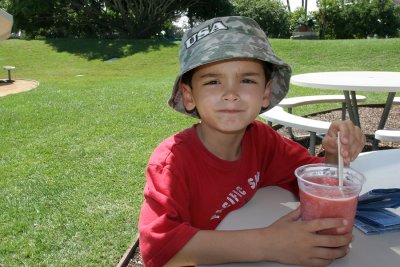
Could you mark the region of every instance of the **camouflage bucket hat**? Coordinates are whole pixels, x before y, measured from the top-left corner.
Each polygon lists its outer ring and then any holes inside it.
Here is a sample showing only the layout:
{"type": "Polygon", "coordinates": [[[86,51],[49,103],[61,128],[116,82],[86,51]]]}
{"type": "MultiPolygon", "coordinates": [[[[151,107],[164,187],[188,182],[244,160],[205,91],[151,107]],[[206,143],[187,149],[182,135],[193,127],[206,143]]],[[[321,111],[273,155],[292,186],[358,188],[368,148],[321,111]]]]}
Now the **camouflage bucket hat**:
{"type": "Polygon", "coordinates": [[[255,21],[246,17],[234,16],[228,17],[221,17],[208,20],[189,30],[184,35],[180,47],[180,72],[175,81],[171,97],[168,102],[171,107],[178,111],[196,118],[200,118],[196,110],[192,111],[187,111],[184,106],[182,99],[182,93],[179,87],[180,82],[183,74],[195,68],[209,63],[227,59],[238,58],[253,58],[268,62],[273,64],[273,69],[271,77],[272,81],[272,91],[270,104],[267,108],[263,108],[260,113],[264,112],[277,104],[284,98],[288,91],[291,73],[291,69],[289,65],[281,59],[275,55],[265,33],[255,21]]]}

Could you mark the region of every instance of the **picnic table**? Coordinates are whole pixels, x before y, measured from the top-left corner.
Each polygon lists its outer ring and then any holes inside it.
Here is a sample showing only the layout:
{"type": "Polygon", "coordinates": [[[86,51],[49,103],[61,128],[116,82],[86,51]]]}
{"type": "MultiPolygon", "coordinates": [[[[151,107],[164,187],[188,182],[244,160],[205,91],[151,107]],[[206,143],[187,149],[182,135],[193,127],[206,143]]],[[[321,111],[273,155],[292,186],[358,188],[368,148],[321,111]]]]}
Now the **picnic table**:
{"type": "MultiPolygon", "coordinates": [[[[298,200],[292,193],[279,187],[274,186],[270,186],[259,189],[253,198],[244,206],[228,214],[221,222],[218,226],[216,230],[236,230],[265,227],[271,224],[294,209],[299,205],[298,200]]],[[[353,232],[354,238],[350,252],[347,256],[336,260],[329,266],[345,267],[358,266],[368,267],[385,266],[399,266],[400,258],[400,232],[387,233],[376,235],[366,235],[354,227],[353,232]]],[[[400,188],[400,182],[398,170],[400,169],[400,149],[389,149],[362,153],[351,165],[351,167],[363,173],[367,179],[362,189],[361,194],[377,188],[400,188]]],[[[222,267],[245,267],[252,266],[279,267],[288,265],[281,264],[274,262],[259,262],[255,263],[234,263],[217,265],[222,267]]]]}
{"type": "Polygon", "coordinates": [[[3,69],[7,71],[8,73],[8,80],[7,78],[6,82],[10,83],[14,81],[13,79],[12,81],[11,75],[11,71],[15,69],[15,66],[3,66],[3,69]]]}
{"type": "MultiPolygon", "coordinates": [[[[359,116],[356,94],[356,91],[382,92],[387,93],[387,97],[377,130],[380,130],[384,128],[396,94],[396,92],[400,92],[400,72],[367,71],[338,71],[336,72],[321,72],[301,74],[292,76],[291,83],[295,85],[326,90],[342,90],[346,99],[346,105],[349,116],[354,124],[361,127],[359,116]]],[[[375,138],[374,143],[374,147],[376,147],[378,142],[375,138]]]]}

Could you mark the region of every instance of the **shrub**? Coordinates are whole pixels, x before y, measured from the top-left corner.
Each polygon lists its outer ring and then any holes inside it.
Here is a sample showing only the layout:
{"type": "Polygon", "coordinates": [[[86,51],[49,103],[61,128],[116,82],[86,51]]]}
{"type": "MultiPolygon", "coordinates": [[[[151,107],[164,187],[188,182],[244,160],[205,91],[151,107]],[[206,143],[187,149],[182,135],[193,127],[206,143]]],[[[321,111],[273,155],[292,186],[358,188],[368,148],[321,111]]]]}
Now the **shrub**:
{"type": "Polygon", "coordinates": [[[299,8],[290,13],[290,28],[291,32],[306,31],[312,31],[317,26],[316,21],[314,16],[314,12],[312,12],[306,15],[305,10],[304,8],[299,8]]]}
{"type": "Polygon", "coordinates": [[[319,10],[316,16],[320,29],[320,37],[327,39],[332,39],[337,38],[341,39],[350,38],[364,38],[377,35],[381,37],[394,37],[398,35],[398,30],[400,27],[400,6],[394,4],[393,0],[349,0],[345,1],[341,0],[321,0],[319,10]]]}

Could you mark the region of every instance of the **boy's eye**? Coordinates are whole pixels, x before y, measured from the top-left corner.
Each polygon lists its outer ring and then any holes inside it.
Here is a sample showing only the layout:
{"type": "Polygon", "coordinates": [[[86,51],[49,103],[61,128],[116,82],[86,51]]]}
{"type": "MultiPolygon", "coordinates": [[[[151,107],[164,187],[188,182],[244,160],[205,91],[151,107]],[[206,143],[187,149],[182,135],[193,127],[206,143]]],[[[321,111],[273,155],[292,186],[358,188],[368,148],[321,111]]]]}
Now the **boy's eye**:
{"type": "Polygon", "coordinates": [[[243,78],[242,83],[255,84],[256,84],[256,81],[249,79],[244,79],[243,78]]]}
{"type": "Polygon", "coordinates": [[[210,80],[212,81],[208,81],[203,84],[207,85],[215,85],[220,83],[216,80],[210,80]]]}

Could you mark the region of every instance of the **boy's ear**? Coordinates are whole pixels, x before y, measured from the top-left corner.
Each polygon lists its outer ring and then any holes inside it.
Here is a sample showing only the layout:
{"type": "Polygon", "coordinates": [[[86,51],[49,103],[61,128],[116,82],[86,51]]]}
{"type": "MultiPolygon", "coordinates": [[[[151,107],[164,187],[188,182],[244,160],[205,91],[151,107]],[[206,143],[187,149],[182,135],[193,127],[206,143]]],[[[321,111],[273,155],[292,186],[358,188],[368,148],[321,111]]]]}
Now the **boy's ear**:
{"type": "Polygon", "coordinates": [[[191,111],[195,109],[195,104],[192,93],[192,88],[188,85],[184,83],[180,83],[179,86],[179,87],[182,92],[182,100],[186,110],[189,111],[191,111]]]}
{"type": "Polygon", "coordinates": [[[269,80],[266,85],[265,88],[263,96],[262,105],[263,109],[264,108],[268,107],[270,104],[271,99],[272,85],[272,80],[269,80]]]}

